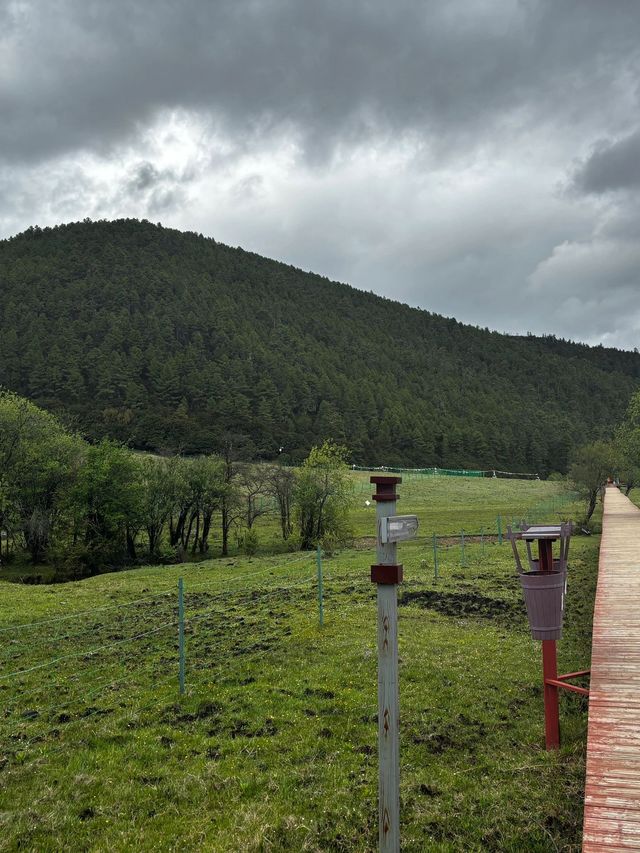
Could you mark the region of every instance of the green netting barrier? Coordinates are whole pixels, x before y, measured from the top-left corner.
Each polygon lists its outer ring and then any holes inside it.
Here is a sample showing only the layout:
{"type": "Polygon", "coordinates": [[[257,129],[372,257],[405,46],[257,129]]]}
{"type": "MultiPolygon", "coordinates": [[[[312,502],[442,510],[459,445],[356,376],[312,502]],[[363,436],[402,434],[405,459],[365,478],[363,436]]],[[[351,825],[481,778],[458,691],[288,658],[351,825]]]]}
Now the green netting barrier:
{"type": "Polygon", "coordinates": [[[353,465],[352,470],[368,472],[393,473],[421,476],[445,476],[468,477],[498,477],[529,478],[533,479],[537,478],[537,474],[496,471],[495,469],[485,470],[461,469],[447,469],[435,467],[423,468],[405,468],[389,466],[373,467],[366,467],[353,465]]]}

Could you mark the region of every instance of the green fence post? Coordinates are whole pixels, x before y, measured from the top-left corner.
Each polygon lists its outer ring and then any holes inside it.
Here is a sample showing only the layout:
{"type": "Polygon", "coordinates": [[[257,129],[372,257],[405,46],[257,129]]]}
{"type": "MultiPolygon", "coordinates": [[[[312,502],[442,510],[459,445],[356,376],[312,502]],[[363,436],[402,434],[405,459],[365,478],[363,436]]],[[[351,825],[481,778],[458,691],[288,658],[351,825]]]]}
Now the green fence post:
{"type": "Polygon", "coordinates": [[[484,527],[482,527],[481,530],[481,551],[483,558],[485,554],[484,531],[484,527]]]}
{"type": "Polygon", "coordinates": [[[465,567],[466,566],[465,557],[465,545],[464,530],[461,530],[461,567],[465,567]]]}
{"type": "Polygon", "coordinates": [[[502,521],[501,516],[500,514],[497,518],[498,541],[498,545],[502,545],[502,521]]]}
{"type": "Polygon", "coordinates": [[[434,563],[434,581],[438,581],[438,564],[437,541],[437,537],[435,533],[433,533],[433,541],[434,563]]]}
{"type": "Polygon", "coordinates": [[[321,628],[323,625],[323,582],[322,559],[322,554],[320,545],[318,543],[316,552],[317,566],[318,599],[319,615],[319,624],[321,628]]]}
{"type": "Polygon", "coordinates": [[[179,688],[181,696],[185,691],[185,660],[184,637],[184,600],[183,579],[179,577],[178,586],[178,616],[179,638],[179,688]]]}

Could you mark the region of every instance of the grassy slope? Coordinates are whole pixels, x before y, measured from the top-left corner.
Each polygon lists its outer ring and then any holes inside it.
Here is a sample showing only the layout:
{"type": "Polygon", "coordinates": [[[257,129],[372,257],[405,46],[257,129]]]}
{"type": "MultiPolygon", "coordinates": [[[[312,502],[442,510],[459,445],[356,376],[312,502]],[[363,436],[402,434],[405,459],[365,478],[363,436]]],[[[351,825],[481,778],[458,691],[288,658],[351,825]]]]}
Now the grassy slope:
{"type": "MultiPolygon", "coordinates": [[[[0,725],[0,849],[47,850],[376,850],[377,814],[375,592],[367,578],[373,552],[353,549],[325,561],[325,627],[318,629],[313,555],[224,560],[185,567],[148,568],[56,587],[3,586],[0,628],[88,611],[72,619],[4,631],[0,693],[5,712],[0,725]],[[185,575],[187,628],[187,695],[181,700],[177,690],[177,636],[176,619],[176,580],[185,575]],[[11,677],[7,674],[50,661],[53,655],[64,657],[58,664],[11,677]],[[119,644],[89,656],[88,651],[113,643],[119,644]]],[[[539,646],[529,638],[508,545],[469,545],[463,569],[456,548],[442,555],[440,581],[433,583],[430,549],[420,541],[401,547],[407,580],[402,586],[400,623],[403,850],[579,850],[586,723],[585,703],[577,696],[562,696],[563,749],[553,756],[544,752],[539,646]]],[[[478,525],[518,498],[528,507],[546,499],[555,488],[551,484],[480,481],[430,482],[404,485],[402,511],[423,510],[438,528],[478,525]]],[[[565,636],[558,649],[563,671],[588,666],[598,540],[594,537],[573,542],[565,636]]],[[[371,517],[365,507],[356,521],[360,532],[371,531],[371,517]]]]}

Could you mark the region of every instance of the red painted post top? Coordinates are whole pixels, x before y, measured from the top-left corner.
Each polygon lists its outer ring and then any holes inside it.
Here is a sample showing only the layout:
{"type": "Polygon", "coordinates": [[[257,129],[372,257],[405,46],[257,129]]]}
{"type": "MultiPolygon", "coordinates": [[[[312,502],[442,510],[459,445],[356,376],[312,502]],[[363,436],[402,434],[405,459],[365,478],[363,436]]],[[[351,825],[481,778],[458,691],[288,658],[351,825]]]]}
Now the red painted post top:
{"type": "Polygon", "coordinates": [[[403,564],[394,565],[382,564],[371,565],[371,582],[379,584],[397,584],[402,582],[403,578],[403,564]]]}
{"type": "Polygon", "coordinates": [[[389,502],[398,500],[398,496],[395,492],[395,486],[403,481],[401,476],[389,476],[377,475],[370,477],[370,482],[377,487],[376,492],[372,497],[374,501],[381,502],[389,502]]]}

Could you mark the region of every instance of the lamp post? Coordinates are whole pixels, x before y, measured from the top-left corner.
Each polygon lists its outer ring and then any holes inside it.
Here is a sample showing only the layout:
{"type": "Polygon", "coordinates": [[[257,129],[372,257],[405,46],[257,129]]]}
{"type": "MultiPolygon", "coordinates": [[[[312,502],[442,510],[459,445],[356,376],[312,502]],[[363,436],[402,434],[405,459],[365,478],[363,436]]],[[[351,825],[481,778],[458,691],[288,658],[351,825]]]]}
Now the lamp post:
{"type": "Polygon", "coordinates": [[[395,542],[382,541],[381,529],[387,525],[387,519],[395,514],[397,495],[394,488],[403,478],[394,476],[373,476],[370,481],[377,487],[373,499],[376,503],[376,513],[378,530],[376,556],[377,563],[371,567],[371,579],[377,586],[378,701],[379,815],[379,848],[382,853],[399,853],[400,847],[399,816],[400,811],[399,796],[399,706],[397,616],[397,585],[403,579],[403,566],[397,564],[397,546],[395,542]]]}
{"type": "Polygon", "coordinates": [[[403,566],[397,563],[397,542],[412,538],[416,535],[418,525],[417,516],[396,516],[396,485],[403,481],[399,476],[371,476],[370,481],[377,487],[373,499],[376,503],[377,531],[376,564],[371,566],[371,579],[377,586],[378,699],[379,812],[379,848],[382,853],[400,853],[400,832],[399,817],[400,811],[399,782],[400,778],[399,745],[398,629],[397,610],[397,585],[403,579],[403,566]]]}
{"type": "Polygon", "coordinates": [[[545,738],[547,750],[557,749],[560,745],[559,714],[559,688],[589,696],[589,689],[568,683],[569,679],[586,676],[591,672],[586,670],[558,676],[556,641],[561,638],[566,588],[568,553],[572,524],[561,525],[525,527],[517,532],[508,527],[507,537],[511,540],[514,556],[524,595],[528,618],[533,638],[542,641],[542,657],[545,717],[545,738]],[[516,544],[518,540],[525,540],[529,571],[524,571],[516,544]],[[560,549],[558,558],[553,557],[553,543],[560,539],[560,549]],[[538,554],[537,560],[530,549],[533,542],[537,542],[538,554]]]}

